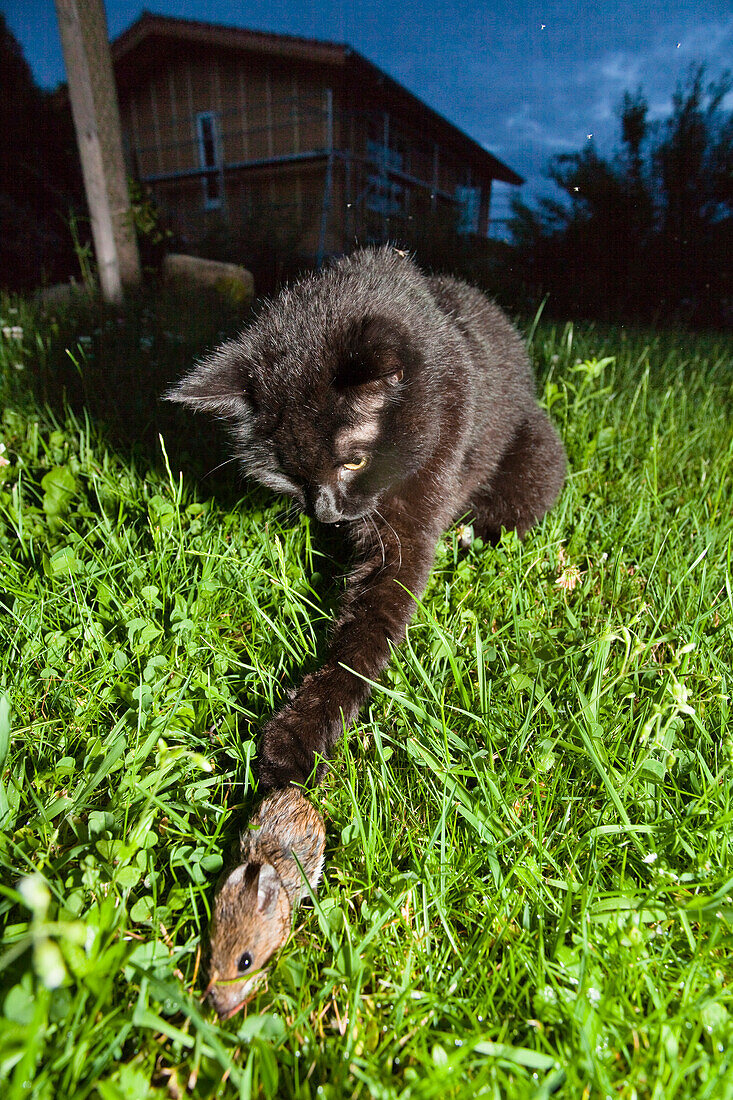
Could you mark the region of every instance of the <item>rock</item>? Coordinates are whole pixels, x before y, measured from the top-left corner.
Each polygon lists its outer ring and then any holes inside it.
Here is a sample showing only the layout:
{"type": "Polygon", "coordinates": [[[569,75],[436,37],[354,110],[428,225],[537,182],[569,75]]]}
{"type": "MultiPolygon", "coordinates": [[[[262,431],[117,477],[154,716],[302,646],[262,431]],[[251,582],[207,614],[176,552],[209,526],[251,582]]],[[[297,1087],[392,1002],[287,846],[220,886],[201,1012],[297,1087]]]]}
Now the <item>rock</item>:
{"type": "Polygon", "coordinates": [[[33,299],[43,306],[49,308],[67,306],[90,296],[84,284],[77,283],[73,281],[43,287],[34,292],[33,299]]]}
{"type": "Polygon", "coordinates": [[[254,295],[254,280],[252,274],[244,267],[236,264],[220,262],[182,254],[170,254],[165,257],[163,264],[163,273],[165,281],[213,288],[222,295],[237,303],[248,302],[254,295]]]}

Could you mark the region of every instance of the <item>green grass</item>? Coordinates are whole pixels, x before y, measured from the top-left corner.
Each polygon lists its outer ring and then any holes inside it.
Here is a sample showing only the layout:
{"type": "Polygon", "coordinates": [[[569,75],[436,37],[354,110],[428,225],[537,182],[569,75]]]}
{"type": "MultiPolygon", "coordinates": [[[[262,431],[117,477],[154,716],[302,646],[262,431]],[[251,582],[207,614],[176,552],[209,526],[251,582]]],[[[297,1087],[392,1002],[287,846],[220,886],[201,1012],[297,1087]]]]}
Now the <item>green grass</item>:
{"type": "Polygon", "coordinates": [[[327,869],[316,908],[304,908],[249,1012],[219,1026],[202,997],[207,926],[216,876],[254,802],[257,728],[323,648],[346,561],[339,548],[276,498],[242,487],[232,473],[198,477],[217,462],[208,425],[155,408],[150,396],[237,319],[162,301],[151,311],[136,305],[124,321],[91,311],[46,318],[7,300],[0,309],[2,325],[23,329],[0,339],[4,388],[0,477],[0,800],[3,945],[0,960],[0,1086],[4,1097],[370,1097],[733,1097],[733,811],[730,694],[733,617],[733,341],[713,337],[538,326],[532,345],[546,400],[568,446],[571,473],[560,504],[522,544],[509,534],[498,549],[459,552],[456,531],[446,533],[417,619],[315,796],[327,823],[327,869]]]}

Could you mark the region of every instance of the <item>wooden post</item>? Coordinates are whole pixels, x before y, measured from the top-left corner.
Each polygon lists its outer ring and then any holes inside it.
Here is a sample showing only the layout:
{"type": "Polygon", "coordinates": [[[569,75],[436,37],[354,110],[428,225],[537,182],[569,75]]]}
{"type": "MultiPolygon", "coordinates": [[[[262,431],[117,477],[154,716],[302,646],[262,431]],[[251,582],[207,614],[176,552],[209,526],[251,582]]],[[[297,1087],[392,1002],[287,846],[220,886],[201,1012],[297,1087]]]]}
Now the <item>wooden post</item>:
{"type": "Polygon", "coordinates": [[[134,229],[130,220],[130,207],[122,147],[121,128],[108,39],[108,32],[103,0],[55,0],[72,109],[90,215],[102,295],[106,301],[119,304],[122,300],[123,287],[132,287],[140,283],[140,263],[134,229]]]}

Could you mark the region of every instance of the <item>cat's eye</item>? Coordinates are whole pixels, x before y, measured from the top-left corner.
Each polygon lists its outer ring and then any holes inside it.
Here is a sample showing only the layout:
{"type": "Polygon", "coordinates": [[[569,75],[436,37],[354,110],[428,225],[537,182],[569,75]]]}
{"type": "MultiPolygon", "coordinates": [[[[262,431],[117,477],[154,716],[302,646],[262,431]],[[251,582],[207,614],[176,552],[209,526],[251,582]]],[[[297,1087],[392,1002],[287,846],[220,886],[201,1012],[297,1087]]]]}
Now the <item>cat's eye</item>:
{"type": "Polygon", "coordinates": [[[354,458],[353,460],[342,464],[342,468],[354,472],[364,469],[367,465],[369,460],[367,455],[365,455],[358,458],[354,458]]]}
{"type": "Polygon", "coordinates": [[[238,962],[237,967],[239,973],[244,973],[252,966],[253,960],[252,956],[250,952],[244,952],[241,956],[238,962]]]}

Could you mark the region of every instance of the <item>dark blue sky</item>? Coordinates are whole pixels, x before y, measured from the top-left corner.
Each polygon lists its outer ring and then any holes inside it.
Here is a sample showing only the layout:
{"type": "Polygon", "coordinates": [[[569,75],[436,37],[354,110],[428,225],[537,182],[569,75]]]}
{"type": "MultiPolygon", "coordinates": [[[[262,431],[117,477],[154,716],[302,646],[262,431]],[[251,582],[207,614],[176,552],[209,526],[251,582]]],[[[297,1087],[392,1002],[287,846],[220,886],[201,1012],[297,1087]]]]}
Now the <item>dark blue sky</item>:
{"type": "MultiPolygon", "coordinates": [[[[226,0],[106,0],[110,34],[114,38],[138,16],[143,7],[166,14],[344,42],[361,52],[524,176],[532,193],[542,188],[542,171],[551,154],[577,150],[593,135],[601,149],[607,149],[617,140],[616,107],[624,91],[644,87],[653,119],[662,119],[669,111],[674,88],[692,62],[706,59],[712,76],[733,65],[733,11],[730,0],[540,0],[512,4],[506,0],[348,0],[307,3],[302,0],[253,0],[248,4],[226,0]]],[[[53,0],[0,0],[0,6],[40,84],[53,88],[64,76],[53,0]]]]}

